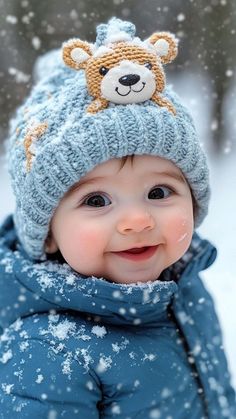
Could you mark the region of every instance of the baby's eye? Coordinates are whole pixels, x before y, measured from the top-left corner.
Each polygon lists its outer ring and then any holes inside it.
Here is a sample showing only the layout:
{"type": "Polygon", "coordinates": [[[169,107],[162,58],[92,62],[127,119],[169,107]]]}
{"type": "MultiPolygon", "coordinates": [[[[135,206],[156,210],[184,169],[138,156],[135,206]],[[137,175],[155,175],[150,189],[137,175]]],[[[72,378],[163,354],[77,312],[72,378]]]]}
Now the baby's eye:
{"type": "Polygon", "coordinates": [[[108,205],[112,204],[111,203],[107,196],[103,194],[93,193],[95,194],[87,196],[85,200],[83,201],[83,205],[85,205],[95,207],[102,207],[108,205]]]}
{"type": "Polygon", "coordinates": [[[166,186],[160,186],[153,188],[149,193],[148,197],[150,198],[148,199],[161,199],[169,197],[173,192],[174,191],[170,188],[166,186]]]}

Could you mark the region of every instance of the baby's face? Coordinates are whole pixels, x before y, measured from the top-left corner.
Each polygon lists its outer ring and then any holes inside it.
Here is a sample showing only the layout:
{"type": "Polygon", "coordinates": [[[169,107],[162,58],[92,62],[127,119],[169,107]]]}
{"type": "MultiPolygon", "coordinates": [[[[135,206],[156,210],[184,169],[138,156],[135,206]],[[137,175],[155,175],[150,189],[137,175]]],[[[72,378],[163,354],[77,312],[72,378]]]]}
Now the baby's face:
{"type": "Polygon", "coordinates": [[[160,157],[143,155],[134,157],[133,163],[129,158],[121,169],[121,159],[113,159],[99,165],[86,175],[80,181],[61,201],[53,217],[51,225],[51,237],[45,250],[52,253],[59,249],[67,263],[77,272],[89,276],[102,277],[110,281],[118,283],[127,283],[144,282],[156,280],[164,269],[176,262],[186,251],[190,244],[193,232],[193,207],[190,189],[180,170],[171,162],[160,157]],[[139,249],[137,254],[134,248],[139,249]],[[132,253],[127,251],[133,249],[132,253]]]}

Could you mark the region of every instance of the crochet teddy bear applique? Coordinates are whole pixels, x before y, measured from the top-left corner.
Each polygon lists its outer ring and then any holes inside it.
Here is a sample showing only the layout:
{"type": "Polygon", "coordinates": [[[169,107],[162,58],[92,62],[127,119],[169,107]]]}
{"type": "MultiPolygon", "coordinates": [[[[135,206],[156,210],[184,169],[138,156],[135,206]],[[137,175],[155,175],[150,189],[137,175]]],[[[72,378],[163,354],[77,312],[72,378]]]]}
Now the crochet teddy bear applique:
{"type": "Polygon", "coordinates": [[[122,27],[123,22],[113,17],[107,25],[98,25],[98,31],[97,42],[94,44],[74,38],[68,41],[63,44],[63,60],[70,67],[76,70],[84,69],[85,73],[88,92],[94,99],[88,107],[86,111],[93,114],[108,107],[109,103],[120,104],[127,104],[143,102],[147,100],[151,100],[160,107],[165,107],[175,115],[175,109],[172,103],[162,95],[165,85],[165,74],[163,69],[163,65],[169,63],[175,59],[178,49],[178,42],[174,35],[168,32],[157,32],[152,34],[147,40],[143,41],[139,38],[134,36],[134,28],[122,27]]]}

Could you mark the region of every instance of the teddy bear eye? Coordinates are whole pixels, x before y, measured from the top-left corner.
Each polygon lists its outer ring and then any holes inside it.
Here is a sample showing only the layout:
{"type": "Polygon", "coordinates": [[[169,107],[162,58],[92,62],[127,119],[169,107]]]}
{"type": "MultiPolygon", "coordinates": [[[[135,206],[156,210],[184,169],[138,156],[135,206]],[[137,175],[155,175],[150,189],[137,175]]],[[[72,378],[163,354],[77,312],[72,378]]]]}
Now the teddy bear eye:
{"type": "Polygon", "coordinates": [[[149,62],[145,63],[144,66],[150,70],[152,69],[152,64],[149,62]]]}
{"type": "Polygon", "coordinates": [[[103,66],[101,68],[100,66],[99,73],[103,76],[105,76],[109,70],[109,69],[103,66]]]}

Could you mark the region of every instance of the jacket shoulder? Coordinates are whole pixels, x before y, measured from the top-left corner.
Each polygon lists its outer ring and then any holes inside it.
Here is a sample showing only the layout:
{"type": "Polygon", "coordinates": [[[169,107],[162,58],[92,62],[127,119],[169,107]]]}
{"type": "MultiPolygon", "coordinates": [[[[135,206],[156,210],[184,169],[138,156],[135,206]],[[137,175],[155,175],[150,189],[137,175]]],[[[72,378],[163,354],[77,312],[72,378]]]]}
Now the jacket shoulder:
{"type": "Polygon", "coordinates": [[[63,417],[68,418],[84,417],[89,418],[99,418],[97,404],[101,398],[99,380],[90,366],[93,360],[89,358],[86,339],[78,339],[79,326],[68,316],[40,314],[28,317],[24,319],[19,319],[6,330],[0,339],[0,375],[4,378],[0,390],[0,402],[1,410],[5,416],[0,414],[0,418],[13,417],[13,412],[21,412],[21,417],[49,417],[50,411],[55,411],[58,416],[64,413],[63,417]]]}

